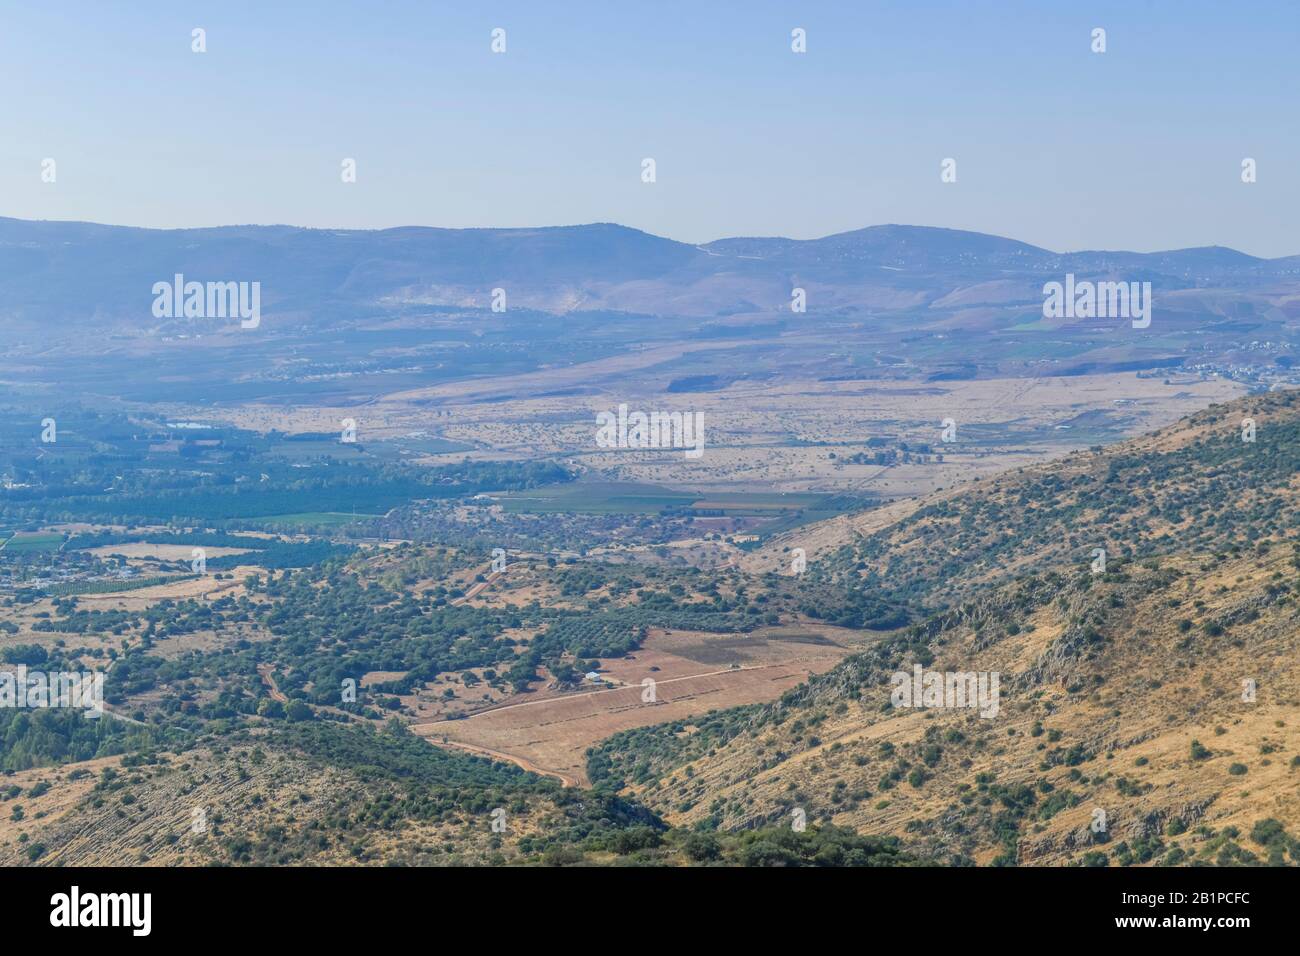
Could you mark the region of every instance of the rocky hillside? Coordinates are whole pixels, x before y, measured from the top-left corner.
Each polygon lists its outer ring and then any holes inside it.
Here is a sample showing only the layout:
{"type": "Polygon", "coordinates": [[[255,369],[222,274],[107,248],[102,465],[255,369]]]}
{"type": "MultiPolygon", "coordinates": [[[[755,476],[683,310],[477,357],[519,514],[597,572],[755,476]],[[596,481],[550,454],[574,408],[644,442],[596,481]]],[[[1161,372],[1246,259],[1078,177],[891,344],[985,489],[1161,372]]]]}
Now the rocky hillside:
{"type": "Polygon", "coordinates": [[[0,824],[0,862],[6,865],[145,865],[149,866],[272,865],[415,865],[906,866],[932,862],[912,854],[898,838],[865,836],[830,826],[797,833],[783,826],[717,834],[673,829],[628,800],[560,786],[510,766],[439,750],[392,727],[380,734],[301,724],[290,731],[238,731],[180,752],[157,751],[8,773],[1,793],[8,815],[0,824]]]}
{"type": "Polygon", "coordinates": [[[660,833],[664,826],[651,815],[617,798],[593,798],[507,765],[440,750],[394,726],[378,733],[321,724],[299,724],[276,730],[259,728],[210,737],[183,751],[159,750],[7,773],[3,782],[4,818],[0,825],[0,861],[7,865],[474,865],[581,859],[583,846],[602,848],[621,834],[624,840],[660,833]]]}
{"type": "Polygon", "coordinates": [[[717,713],[694,724],[645,729],[615,737],[590,755],[591,779],[638,797],[672,823],[738,829],[802,817],[903,839],[927,856],[974,863],[1300,862],[1300,551],[1300,512],[1294,507],[1300,460],[1300,393],[1274,393],[1211,409],[1143,439],[1009,475],[933,499],[810,565],[809,572],[848,591],[910,602],[916,621],[772,705],[717,713]],[[995,715],[960,706],[895,707],[893,673],[931,672],[1000,675],[995,715]],[[1254,441],[1243,441],[1243,419],[1254,420],[1254,441]]]}

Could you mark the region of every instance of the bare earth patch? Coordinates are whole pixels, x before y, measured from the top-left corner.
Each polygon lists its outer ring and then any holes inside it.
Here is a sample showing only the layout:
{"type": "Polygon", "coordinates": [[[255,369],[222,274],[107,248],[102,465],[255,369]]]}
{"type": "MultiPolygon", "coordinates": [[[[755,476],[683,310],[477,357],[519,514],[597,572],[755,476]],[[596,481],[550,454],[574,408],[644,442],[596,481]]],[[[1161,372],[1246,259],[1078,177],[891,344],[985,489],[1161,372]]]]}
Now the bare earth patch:
{"type": "Polygon", "coordinates": [[[619,686],[530,699],[533,695],[519,695],[504,705],[463,719],[412,724],[412,731],[440,745],[466,749],[507,760],[573,784],[586,785],[585,751],[616,732],[687,718],[713,710],[769,701],[813,675],[831,668],[851,650],[824,637],[817,641],[795,634],[779,640],[760,634],[714,635],[691,632],[651,632],[644,648],[602,667],[602,675],[619,686]],[[643,679],[654,680],[654,700],[642,700],[647,694],[643,679]]]}

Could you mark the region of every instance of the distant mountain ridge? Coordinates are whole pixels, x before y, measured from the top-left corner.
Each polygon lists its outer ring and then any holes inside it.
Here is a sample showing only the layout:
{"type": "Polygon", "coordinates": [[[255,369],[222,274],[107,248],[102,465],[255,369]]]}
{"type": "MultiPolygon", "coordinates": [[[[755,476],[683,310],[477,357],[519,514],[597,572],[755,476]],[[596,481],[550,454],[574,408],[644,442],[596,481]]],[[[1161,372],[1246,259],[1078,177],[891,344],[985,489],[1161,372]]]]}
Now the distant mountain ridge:
{"type": "Polygon", "coordinates": [[[1145,269],[1161,273],[1207,276],[1240,272],[1264,275],[1295,275],[1300,268],[1300,256],[1263,259],[1223,246],[1194,247],[1148,253],[1098,250],[1058,253],[1016,240],[981,233],[943,228],[889,224],[870,227],[811,240],[732,238],[718,240],[701,247],[721,254],[754,257],[803,265],[835,263],[865,267],[913,269],[940,269],[999,268],[1014,271],[1102,271],[1116,267],[1145,269]]]}
{"type": "Polygon", "coordinates": [[[455,229],[410,226],[381,230],[312,229],[277,225],[164,230],[89,223],[0,219],[0,322],[75,327],[93,318],[141,323],[148,318],[152,284],[179,273],[199,281],[260,281],[266,311],[308,316],[322,310],[391,310],[416,306],[489,307],[492,288],[505,288],[511,305],[559,313],[585,308],[698,317],[787,311],[792,285],[817,288],[808,308],[897,308],[899,292],[933,302],[978,283],[1016,281],[1014,297],[1028,301],[1038,294],[1042,278],[1072,272],[1149,280],[1164,288],[1195,288],[1211,284],[1247,288],[1300,277],[1300,256],[1264,260],[1219,246],[1150,253],[1092,251],[1057,253],[1015,240],[959,230],[885,224],[810,240],[731,237],[696,246],[611,223],[533,228],[455,229]]]}

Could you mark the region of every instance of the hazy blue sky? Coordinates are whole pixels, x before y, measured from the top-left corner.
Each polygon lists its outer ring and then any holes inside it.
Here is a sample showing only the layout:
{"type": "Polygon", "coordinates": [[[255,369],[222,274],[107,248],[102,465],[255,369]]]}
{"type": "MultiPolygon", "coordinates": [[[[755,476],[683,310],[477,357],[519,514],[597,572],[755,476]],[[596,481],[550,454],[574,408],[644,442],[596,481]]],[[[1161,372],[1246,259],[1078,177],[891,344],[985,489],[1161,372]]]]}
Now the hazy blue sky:
{"type": "Polygon", "coordinates": [[[977,2],[560,2],[182,2],[65,0],[0,5],[0,215],[164,226],[263,223],[358,227],[399,225],[514,226],[616,221],[689,242],[739,235],[817,236],[884,222],[942,225],[1007,235],[1054,249],[1123,248],[1143,250],[1219,243],[1268,256],[1300,253],[1299,5],[1294,1],[977,2]],[[958,182],[941,184],[938,167],[945,156],[957,159],[958,182]],[[1242,157],[1258,160],[1258,183],[1240,182],[1242,157]],[[340,183],[342,158],[358,160],[358,183],[340,183]],[[507,29],[507,54],[489,52],[493,27],[507,29]],[[190,30],[205,27],[209,52],[192,54],[190,30]],[[809,33],[805,56],[789,51],[794,26],[809,33]],[[641,183],[640,161],[656,158],[658,183],[641,183]],[[1090,52],[1090,31],[1107,29],[1108,52],[1090,52]],[[40,182],[40,162],[57,161],[57,183],[40,182]]]}

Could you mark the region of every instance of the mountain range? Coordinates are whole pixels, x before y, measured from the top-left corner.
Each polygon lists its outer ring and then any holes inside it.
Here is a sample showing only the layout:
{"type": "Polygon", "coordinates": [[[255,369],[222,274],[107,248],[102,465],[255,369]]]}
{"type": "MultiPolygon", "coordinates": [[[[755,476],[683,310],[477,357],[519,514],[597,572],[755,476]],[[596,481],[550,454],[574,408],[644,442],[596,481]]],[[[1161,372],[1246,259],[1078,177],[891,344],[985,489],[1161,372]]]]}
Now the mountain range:
{"type": "Polygon", "coordinates": [[[259,281],[266,313],[302,315],[358,309],[374,313],[425,307],[487,308],[494,288],[505,288],[510,305],[558,313],[594,310],[704,317],[789,312],[792,287],[808,288],[810,313],[836,309],[888,310],[932,306],[959,295],[964,304],[1041,301],[1042,282],[1068,273],[1150,281],[1158,291],[1219,287],[1285,298],[1300,286],[1300,256],[1264,260],[1220,246],[1145,253],[1118,251],[1055,252],[1010,239],[959,230],[884,224],[816,239],[724,238],[697,247],[611,223],[538,228],[462,229],[407,227],[373,231],[312,229],[273,225],[164,230],[94,224],[0,218],[0,320],[55,332],[107,321],[147,327],[152,285],[180,273],[196,281],[259,281]]]}

